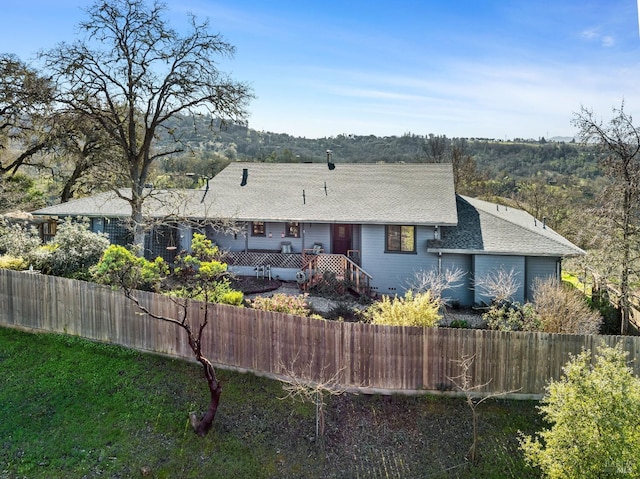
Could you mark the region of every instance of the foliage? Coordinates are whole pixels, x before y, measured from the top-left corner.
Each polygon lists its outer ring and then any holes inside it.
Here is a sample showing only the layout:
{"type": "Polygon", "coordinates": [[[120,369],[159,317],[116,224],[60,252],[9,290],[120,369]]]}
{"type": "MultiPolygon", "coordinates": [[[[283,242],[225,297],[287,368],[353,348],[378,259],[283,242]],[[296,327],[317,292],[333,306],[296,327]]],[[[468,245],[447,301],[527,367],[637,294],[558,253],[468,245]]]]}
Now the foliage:
{"type": "Polygon", "coordinates": [[[494,301],[489,308],[483,315],[483,319],[487,322],[489,329],[504,331],[539,331],[541,327],[540,320],[536,312],[534,305],[530,303],[520,304],[519,302],[501,301],[494,301]]]}
{"type": "Polygon", "coordinates": [[[37,230],[33,227],[30,227],[25,224],[8,224],[5,222],[0,222],[0,254],[5,254],[17,257],[25,257],[33,250],[41,245],[41,240],[37,230]]]}
{"type": "Polygon", "coordinates": [[[640,236],[637,226],[640,215],[640,130],[634,126],[632,117],[624,111],[624,101],[620,108],[613,108],[613,117],[607,125],[597,118],[592,111],[583,107],[579,113],[575,114],[572,123],[580,129],[580,137],[586,143],[597,145],[601,165],[607,181],[600,194],[599,205],[592,213],[601,223],[598,227],[589,230],[599,244],[606,270],[600,272],[604,278],[617,277],[620,293],[620,307],[622,315],[621,334],[627,334],[631,309],[632,282],[639,280],[637,272],[640,268],[636,252],[640,243],[640,236]]]}
{"type": "Polygon", "coordinates": [[[347,279],[339,279],[334,272],[328,271],[324,271],[321,276],[320,280],[313,285],[310,289],[310,293],[317,296],[335,299],[341,299],[349,296],[349,290],[355,289],[355,284],[347,279]]]}
{"type": "Polygon", "coordinates": [[[20,257],[16,257],[8,255],[0,255],[0,269],[18,270],[18,271],[27,269],[28,263],[24,259],[20,257]]]}
{"type": "Polygon", "coordinates": [[[487,321],[489,328],[504,331],[541,331],[551,333],[582,334],[599,334],[602,318],[598,311],[592,310],[583,294],[574,288],[563,284],[552,278],[538,279],[534,282],[532,302],[523,303],[508,301],[493,301],[490,307],[483,315],[483,319],[487,321]]]}
{"type": "MultiPolygon", "coordinates": [[[[17,173],[12,175],[0,173],[0,213],[14,211],[31,211],[46,205],[44,194],[37,186],[35,181],[30,177],[23,173],[17,173]]],[[[0,153],[2,148],[0,145],[0,153]]]]}
{"type": "Polygon", "coordinates": [[[601,315],[590,307],[583,294],[573,287],[560,283],[552,278],[544,280],[538,279],[534,282],[533,293],[533,302],[540,326],[540,330],[549,333],[587,334],[598,334],[603,320],[601,315]]]}
{"type": "Polygon", "coordinates": [[[306,298],[306,294],[304,295],[293,296],[282,293],[277,293],[270,297],[264,296],[258,296],[250,302],[252,308],[265,311],[278,312],[302,316],[311,316],[311,310],[306,298]]]}
{"type": "Polygon", "coordinates": [[[564,366],[562,379],[550,383],[539,409],[550,426],[534,436],[525,435],[521,436],[521,447],[529,463],[540,468],[545,476],[550,478],[574,479],[640,477],[640,419],[637,412],[640,407],[640,381],[626,364],[626,355],[619,344],[615,347],[600,347],[592,364],[590,351],[586,351],[575,357],[564,366]]]}
{"type": "Polygon", "coordinates": [[[168,265],[161,257],[157,257],[154,261],[150,261],[136,255],[122,245],[110,245],[104,252],[98,264],[91,269],[92,276],[95,282],[129,290],[137,289],[158,291],[161,280],[169,273],[168,265]]]}
{"type": "Polygon", "coordinates": [[[83,278],[88,276],[90,267],[96,265],[109,244],[108,238],[105,234],[91,232],[87,221],[73,221],[68,217],[64,222],[57,226],[56,234],[51,243],[40,247],[40,251],[31,256],[35,267],[43,273],[66,277],[83,278]]]}
{"type": "Polygon", "coordinates": [[[182,252],[175,257],[172,277],[178,281],[181,286],[173,289],[167,294],[178,297],[189,298],[202,301],[229,304],[238,306],[242,305],[244,298],[243,292],[232,289],[228,276],[227,264],[221,261],[222,254],[218,247],[203,234],[195,233],[192,240],[191,253],[182,252]]]}
{"type": "Polygon", "coordinates": [[[452,328],[467,329],[470,327],[469,323],[467,320],[461,319],[454,319],[449,323],[448,327],[452,328]]]}
{"type": "Polygon", "coordinates": [[[182,287],[172,289],[166,293],[166,295],[184,298],[188,298],[200,301],[227,304],[235,306],[242,306],[244,301],[244,294],[240,291],[234,290],[227,278],[223,279],[212,284],[207,291],[199,290],[195,292],[193,290],[182,287]]]}
{"type": "Polygon", "coordinates": [[[166,4],[158,2],[149,3],[144,0],[96,0],[94,4],[86,9],[87,18],[80,23],[78,30],[86,34],[72,43],[61,43],[41,55],[48,74],[57,80],[59,91],[56,101],[70,113],[86,118],[89,123],[98,125],[119,149],[122,163],[118,171],[126,172],[130,193],[125,198],[131,206],[135,245],[140,248],[144,241],[143,204],[148,192],[144,189],[155,161],[184,150],[178,136],[164,148],[157,143],[157,135],[163,128],[170,132],[166,122],[182,113],[208,113],[224,120],[243,121],[246,115],[246,105],[251,97],[250,88],[245,84],[233,81],[218,69],[218,56],[233,56],[234,48],[219,35],[210,33],[208,22],[198,23],[194,15],[190,17],[186,36],[171,27],[165,17],[166,4]]]}
{"type": "Polygon", "coordinates": [[[51,124],[47,123],[49,108],[52,103],[53,87],[51,80],[23,62],[14,55],[8,54],[0,54],[0,180],[5,173],[14,174],[26,163],[47,148],[50,144],[51,134],[51,124]],[[14,151],[14,147],[19,147],[19,151],[14,151]]]}
{"type": "Polygon", "coordinates": [[[414,293],[409,289],[403,297],[395,296],[392,300],[389,296],[384,296],[381,301],[374,303],[363,312],[363,317],[367,320],[374,324],[404,326],[435,327],[441,318],[440,313],[440,309],[442,305],[440,297],[436,297],[428,290],[421,293],[414,293]]]}

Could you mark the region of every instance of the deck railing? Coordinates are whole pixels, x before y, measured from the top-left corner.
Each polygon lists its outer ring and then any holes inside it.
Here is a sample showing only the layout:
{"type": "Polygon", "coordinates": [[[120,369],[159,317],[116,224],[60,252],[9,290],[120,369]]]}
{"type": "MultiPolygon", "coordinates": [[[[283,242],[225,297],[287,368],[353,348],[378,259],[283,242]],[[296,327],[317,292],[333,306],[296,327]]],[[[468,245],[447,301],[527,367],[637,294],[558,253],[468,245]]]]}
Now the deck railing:
{"type": "Polygon", "coordinates": [[[337,280],[349,282],[357,292],[363,294],[368,294],[370,290],[370,282],[371,276],[347,256],[340,254],[320,254],[316,255],[304,255],[305,264],[303,270],[306,281],[303,285],[303,289],[308,289],[323,280],[323,275],[329,272],[333,274],[337,280]]]}
{"type": "Polygon", "coordinates": [[[284,254],[279,252],[259,251],[238,251],[234,252],[229,252],[225,253],[225,258],[228,264],[238,266],[265,266],[269,265],[273,268],[283,268],[302,269],[304,265],[302,254],[284,254]]]}
{"type": "Polygon", "coordinates": [[[225,258],[229,265],[242,266],[280,268],[286,268],[297,269],[303,272],[304,276],[301,284],[304,290],[308,290],[312,286],[319,283],[327,272],[332,273],[337,280],[349,282],[357,292],[363,294],[368,294],[372,277],[351,259],[345,255],[320,253],[316,254],[304,252],[300,253],[285,253],[266,251],[238,251],[234,252],[227,252],[225,258]]]}

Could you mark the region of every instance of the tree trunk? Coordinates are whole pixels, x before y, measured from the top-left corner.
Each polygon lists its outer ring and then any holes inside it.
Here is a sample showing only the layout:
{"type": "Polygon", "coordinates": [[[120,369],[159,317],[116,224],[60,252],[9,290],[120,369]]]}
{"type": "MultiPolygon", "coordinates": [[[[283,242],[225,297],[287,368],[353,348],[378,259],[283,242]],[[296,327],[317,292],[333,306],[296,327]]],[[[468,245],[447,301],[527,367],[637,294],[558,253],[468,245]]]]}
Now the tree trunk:
{"type": "Polygon", "coordinates": [[[198,420],[196,413],[192,412],[190,415],[190,422],[196,434],[202,437],[206,436],[212,426],[218,407],[222,390],[222,386],[221,382],[217,380],[214,369],[210,362],[205,358],[201,356],[197,358],[203,366],[210,393],[210,401],[208,409],[202,418],[198,420]]]}
{"type": "Polygon", "coordinates": [[[131,217],[133,233],[133,244],[135,252],[138,256],[144,256],[145,228],[143,217],[143,201],[142,192],[138,193],[132,190],[133,199],[130,201],[132,213],[131,217]]]}

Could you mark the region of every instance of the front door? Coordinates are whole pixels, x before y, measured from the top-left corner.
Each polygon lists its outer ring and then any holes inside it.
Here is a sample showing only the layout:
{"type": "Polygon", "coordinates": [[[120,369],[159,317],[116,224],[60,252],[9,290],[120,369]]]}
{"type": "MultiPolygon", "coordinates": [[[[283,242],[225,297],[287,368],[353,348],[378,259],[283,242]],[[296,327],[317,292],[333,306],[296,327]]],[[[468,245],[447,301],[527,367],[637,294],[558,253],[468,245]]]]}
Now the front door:
{"type": "Polygon", "coordinates": [[[340,254],[347,255],[348,250],[352,249],[352,225],[348,224],[334,224],[333,227],[332,250],[330,251],[334,254],[340,254]]]}

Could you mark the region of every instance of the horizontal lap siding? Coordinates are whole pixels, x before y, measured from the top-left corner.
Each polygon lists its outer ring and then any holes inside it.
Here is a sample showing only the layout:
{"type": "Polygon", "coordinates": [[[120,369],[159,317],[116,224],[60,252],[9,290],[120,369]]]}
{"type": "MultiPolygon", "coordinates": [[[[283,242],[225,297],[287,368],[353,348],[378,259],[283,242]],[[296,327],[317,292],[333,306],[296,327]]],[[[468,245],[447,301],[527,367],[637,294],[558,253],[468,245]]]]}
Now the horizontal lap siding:
{"type": "MultiPolygon", "coordinates": [[[[501,270],[507,273],[514,272],[515,276],[515,280],[519,286],[513,298],[517,302],[523,303],[525,296],[525,279],[524,275],[525,267],[525,258],[521,256],[489,255],[474,255],[474,279],[481,280],[501,270]]],[[[476,288],[474,302],[478,304],[490,302],[490,298],[484,295],[481,288],[476,288]]]]}
{"type": "MultiPolygon", "coordinates": [[[[602,342],[613,346],[619,341],[630,354],[629,363],[638,375],[640,371],[640,337],[560,335],[556,334],[437,328],[408,328],[321,320],[223,305],[206,305],[209,323],[205,331],[203,347],[206,355],[217,365],[245,370],[280,378],[293,375],[302,379],[370,391],[453,391],[461,373],[459,360],[473,356],[475,360],[469,372],[472,384],[485,393],[510,391],[528,395],[541,395],[550,378],[559,378],[564,364],[584,349],[595,350],[602,342]]],[[[0,270],[0,325],[71,334],[139,349],[194,359],[184,331],[178,325],[156,320],[142,313],[119,292],[94,284],[53,277],[0,270]]],[[[141,303],[155,314],[181,319],[182,310],[171,298],[141,291],[138,295],[141,303]]],[[[195,302],[190,305],[190,319],[204,320],[206,306],[195,302]]]]}
{"type": "Polygon", "coordinates": [[[438,264],[438,255],[427,252],[427,240],[434,238],[434,227],[416,226],[416,253],[395,253],[385,252],[385,225],[362,225],[361,230],[362,250],[361,254],[362,260],[362,268],[372,276],[371,284],[376,292],[382,294],[397,295],[404,295],[406,289],[415,282],[415,274],[421,271],[427,271],[437,270],[438,264]]]}
{"type": "Polygon", "coordinates": [[[552,257],[527,257],[525,261],[526,271],[526,299],[530,301],[533,299],[533,288],[537,279],[557,278],[557,270],[558,258],[552,257]]]}

